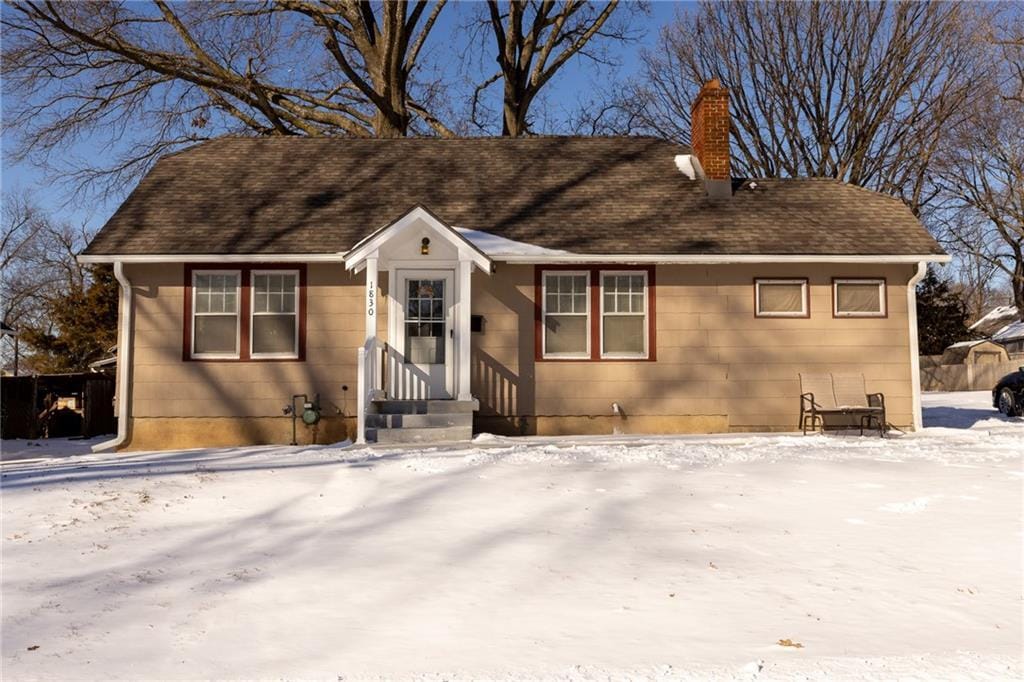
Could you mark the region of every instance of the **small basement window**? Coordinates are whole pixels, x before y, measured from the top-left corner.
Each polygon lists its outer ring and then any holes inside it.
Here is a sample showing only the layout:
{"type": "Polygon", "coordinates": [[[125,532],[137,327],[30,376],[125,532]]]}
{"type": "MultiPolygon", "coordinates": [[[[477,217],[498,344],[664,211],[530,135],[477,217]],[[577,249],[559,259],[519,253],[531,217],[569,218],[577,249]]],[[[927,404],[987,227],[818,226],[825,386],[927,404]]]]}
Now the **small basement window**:
{"type": "Polygon", "coordinates": [[[809,317],[808,279],[755,279],[755,316],[760,317],[809,317]]]}
{"type": "Polygon", "coordinates": [[[883,317],[887,315],[886,304],[885,279],[833,279],[833,293],[834,317],[883,317]]]}

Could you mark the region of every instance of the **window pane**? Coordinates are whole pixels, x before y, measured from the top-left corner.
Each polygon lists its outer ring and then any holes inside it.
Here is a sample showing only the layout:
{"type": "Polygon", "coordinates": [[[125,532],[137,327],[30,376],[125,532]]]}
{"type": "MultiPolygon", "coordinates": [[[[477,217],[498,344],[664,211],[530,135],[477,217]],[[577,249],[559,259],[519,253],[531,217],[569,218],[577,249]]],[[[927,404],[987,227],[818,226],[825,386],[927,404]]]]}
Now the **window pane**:
{"type": "Polygon", "coordinates": [[[613,316],[604,316],[604,324],[603,339],[604,345],[603,352],[607,354],[620,354],[643,355],[645,351],[644,344],[644,329],[646,322],[645,316],[636,315],[626,316],[613,316]]]}
{"type": "Polygon", "coordinates": [[[837,312],[874,313],[881,313],[880,287],[878,283],[863,282],[865,283],[836,283],[836,290],[837,312]]]}
{"type": "Polygon", "coordinates": [[[194,317],[195,327],[195,336],[193,352],[197,354],[214,353],[220,353],[233,354],[237,353],[237,328],[235,315],[203,315],[194,317]]]}
{"type": "Polygon", "coordinates": [[[252,318],[252,353],[257,354],[269,353],[282,354],[291,354],[295,352],[296,325],[296,315],[260,315],[252,318]]]}
{"type": "Polygon", "coordinates": [[[587,325],[588,317],[581,315],[570,316],[562,315],[547,315],[545,321],[545,352],[549,354],[586,354],[587,348],[587,336],[589,332],[587,325]]]}
{"type": "Polygon", "coordinates": [[[586,294],[586,275],[574,275],[572,278],[572,292],[576,294],[586,294]]]}
{"type": "Polygon", "coordinates": [[[257,290],[254,292],[253,299],[253,311],[256,313],[263,313],[268,312],[269,306],[268,295],[257,290]]]}
{"type": "Polygon", "coordinates": [[[803,313],[803,283],[777,283],[761,282],[759,286],[759,309],[761,313],[803,313]]]}
{"type": "Polygon", "coordinates": [[[407,362],[418,364],[443,364],[445,360],[445,348],[444,325],[440,323],[433,324],[427,323],[407,323],[405,339],[405,357],[407,362]]]}
{"type": "Polygon", "coordinates": [[[236,295],[237,275],[226,275],[200,274],[196,273],[195,278],[194,294],[197,313],[233,313],[237,311],[237,299],[236,295]]]}

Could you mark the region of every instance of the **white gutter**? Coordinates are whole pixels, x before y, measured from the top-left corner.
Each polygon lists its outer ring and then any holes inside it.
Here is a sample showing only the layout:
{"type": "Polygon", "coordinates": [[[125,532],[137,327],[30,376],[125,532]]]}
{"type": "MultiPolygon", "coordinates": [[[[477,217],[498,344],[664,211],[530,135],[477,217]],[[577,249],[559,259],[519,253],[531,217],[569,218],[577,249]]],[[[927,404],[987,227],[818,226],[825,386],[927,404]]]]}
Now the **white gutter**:
{"type": "MultiPolygon", "coordinates": [[[[887,263],[914,264],[922,262],[947,263],[952,257],[944,254],[914,255],[785,255],[755,254],[721,255],[698,254],[684,255],[660,255],[646,254],[634,255],[612,254],[503,254],[499,252],[483,253],[492,260],[514,264],[603,263],[712,264],[775,263],[887,263]]],[[[345,253],[321,254],[158,254],[136,255],[79,255],[77,261],[83,264],[108,263],[167,263],[172,262],[197,263],[322,262],[345,262],[345,253]]]]}
{"type": "Polygon", "coordinates": [[[118,406],[118,429],[116,437],[95,445],[91,448],[92,452],[100,452],[115,450],[125,442],[128,434],[129,410],[129,375],[132,359],[131,333],[133,313],[133,294],[130,282],[125,275],[122,261],[114,261],[114,274],[120,286],[120,321],[118,333],[116,401],[118,406]]]}
{"type": "Polygon", "coordinates": [[[917,264],[917,268],[915,273],[908,282],[907,293],[908,316],[909,320],[911,377],[912,387],[912,411],[913,427],[915,431],[921,430],[923,426],[921,400],[921,391],[918,328],[916,297],[916,285],[926,276],[928,262],[922,261],[917,264]]]}
{"type": "Polygon", "coordinates": [[[115,263],[119,262],[133,264],[181,262],[188,263],[262,263],[271,262],[275,263],[284,262],[344,262],[344,253],[314,253],[312,254],[156,254],[134,255],[78,255],[77,260],[81,264],[115,263]]]}
{"type": "Polygon", "coordinates": [[[604,263],[635,264],[639,263],[676,264],[811,263],[857,263],[874,264],[885,263],[914,264],[922,262],[945,263],[951,261],[951,256],[943,254],[919,255],[772,255],[768,254],[710,255],[703,254],[683,255],[658,255],[588,254],[528,255],[492,253],[488,255],[496,261],[514,264],[604,263]]]}

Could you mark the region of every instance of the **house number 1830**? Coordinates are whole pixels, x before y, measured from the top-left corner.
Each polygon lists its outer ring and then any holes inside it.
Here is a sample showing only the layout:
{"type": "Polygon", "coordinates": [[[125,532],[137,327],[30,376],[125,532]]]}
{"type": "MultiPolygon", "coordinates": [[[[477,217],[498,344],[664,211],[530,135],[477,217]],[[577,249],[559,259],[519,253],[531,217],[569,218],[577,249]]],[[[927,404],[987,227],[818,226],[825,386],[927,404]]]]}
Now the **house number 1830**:
{"type": "Polygon", "coordinates": [[[372,317],[375,313],[375,288],[373,282],[369,282],[367,292],[367,314],[372,317]]]}

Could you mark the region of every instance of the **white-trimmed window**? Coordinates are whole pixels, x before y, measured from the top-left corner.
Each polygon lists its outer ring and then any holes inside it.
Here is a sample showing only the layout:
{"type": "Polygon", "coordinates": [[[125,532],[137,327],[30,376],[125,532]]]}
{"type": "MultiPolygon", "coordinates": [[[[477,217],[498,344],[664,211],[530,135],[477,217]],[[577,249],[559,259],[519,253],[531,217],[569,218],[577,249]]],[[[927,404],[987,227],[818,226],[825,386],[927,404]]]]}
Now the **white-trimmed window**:
{"type": "Polygon", "coordinates": [[[589,295],[590,271],[543,271],[542,276],[542,353],[544,358],[589,358],[591,354],[590,341],[591,336],[589,295]]]}
{"type": "Polygon", "coordinates": [[[297,358],[299,347],[299,324],[298,313],[299,291],[299,272],[290,270],[253,270],[251,274],[252,297],[251,312],[250,354],[252,358],[297,358]]]}
{"type": "Polygon", "coordinates": [[[834,317],[883,317],[887,316],[886,301],[886,285],[884,279],[849,278],[849,279],[833,279],[833,293],[834,317]]]}
{"type": "Polygon", "coordinates": [[[648,354],[648,340],[647,271],[601,271],[601,358],[646,358],[648,354]]]}
{"type": "Polygon", "coordinates": [[[790,279],[755,279],[755,314],[759,317],[809,317],[809,304],[808,283],[807,279],[797,278],[790,279]]]}
{"type": "Polygon", "coordinates": [[[192,271],[192,358],[239,358],[240,320],[240,271],[211,270],[207,271],[192,271]]]}

